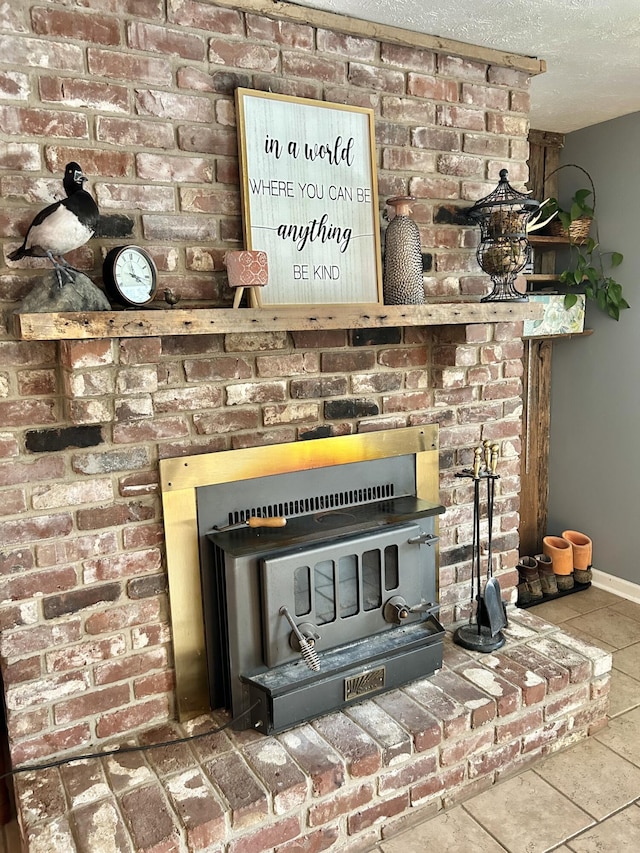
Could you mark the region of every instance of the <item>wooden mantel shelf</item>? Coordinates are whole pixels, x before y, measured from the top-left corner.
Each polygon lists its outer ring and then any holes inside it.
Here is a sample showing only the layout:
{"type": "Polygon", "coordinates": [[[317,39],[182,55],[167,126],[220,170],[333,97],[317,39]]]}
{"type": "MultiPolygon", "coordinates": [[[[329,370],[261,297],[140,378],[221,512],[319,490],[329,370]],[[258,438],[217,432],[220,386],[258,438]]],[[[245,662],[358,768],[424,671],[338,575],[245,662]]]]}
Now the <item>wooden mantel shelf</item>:
{"type": "Polygon", "coordinates": [[[542,317],[543,306],[533,303],[483,303],[479,301],[436,301],[422,305],[338,304],[315,306],[267,306],[259,309],[199,308],[184,308],[74,313],[38,313],[13,315],[13,333],[20,340],[46,340],[144,337],[198,334],[213,334],[393,327],[398,326],[421,326],[509,322],[542,317]]]}

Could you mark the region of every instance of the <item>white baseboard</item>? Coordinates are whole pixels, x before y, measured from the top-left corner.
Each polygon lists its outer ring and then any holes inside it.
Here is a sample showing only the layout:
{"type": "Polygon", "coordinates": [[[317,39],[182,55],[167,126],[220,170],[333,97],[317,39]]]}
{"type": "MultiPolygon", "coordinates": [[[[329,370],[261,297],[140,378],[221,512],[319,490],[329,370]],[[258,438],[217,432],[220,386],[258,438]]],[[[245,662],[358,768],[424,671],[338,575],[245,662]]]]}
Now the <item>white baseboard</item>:
{"type": "Polygon", "coordinates": [[[636,584],[601,571],[594,568],[592,571],[592,584],[594,587],[606,590],[621,597],[636,603],[640,603],[640,585],[636,584]]]}

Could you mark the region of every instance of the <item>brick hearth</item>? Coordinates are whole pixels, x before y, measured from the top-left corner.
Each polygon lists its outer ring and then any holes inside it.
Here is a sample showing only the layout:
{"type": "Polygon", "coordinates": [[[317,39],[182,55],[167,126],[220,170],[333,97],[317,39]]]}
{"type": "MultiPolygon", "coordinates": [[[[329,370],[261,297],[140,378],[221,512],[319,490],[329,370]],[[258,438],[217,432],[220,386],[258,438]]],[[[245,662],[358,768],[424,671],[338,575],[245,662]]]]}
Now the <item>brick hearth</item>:
{"type": "MultiPolygon", "coordinates": [[[[415,809],[445,808],[518,771],[545,754],[561,749],[606,725],[611,655],[562,631],[528,612],[511,608],[506,646],[492,655],[467,652],[446,639],[444,668],[432,677],[273,737],[229,730],[176,746],[102,759],[93,759],[17,777],[18,812],[31,853],[95,853],[109,839],[109,850],[251,853],[274,849],[279,853],[333,849],[361,850],[404,827],[415,809]]],[[[215,712],[184,725],[166,724],[137,737],[140,745],[206,731],[227,722],[225,716],[215,712]]]]}

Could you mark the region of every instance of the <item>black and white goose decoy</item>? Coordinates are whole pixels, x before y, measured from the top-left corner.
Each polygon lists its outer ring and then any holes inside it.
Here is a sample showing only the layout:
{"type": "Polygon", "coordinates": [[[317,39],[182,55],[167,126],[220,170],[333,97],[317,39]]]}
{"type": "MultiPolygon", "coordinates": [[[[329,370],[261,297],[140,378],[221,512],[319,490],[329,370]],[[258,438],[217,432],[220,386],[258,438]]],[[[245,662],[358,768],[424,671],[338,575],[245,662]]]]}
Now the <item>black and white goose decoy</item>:
{"type": "Polygon", "coordinates": [[[93,236],[99,216],[99,210],[93,198],[82,186],[87,179],[78,163],[72,161],[66,165],[63,184],[67,197],[42,209],[34,218],[28,229],[22,245],[7,256],[12,262],[27,257],[47,257],[54,266],[60,287],[63,287],[63,277],[74,280],[68,271],[74,269],[62,256],[67,253],[81,247],[93,236]]]}

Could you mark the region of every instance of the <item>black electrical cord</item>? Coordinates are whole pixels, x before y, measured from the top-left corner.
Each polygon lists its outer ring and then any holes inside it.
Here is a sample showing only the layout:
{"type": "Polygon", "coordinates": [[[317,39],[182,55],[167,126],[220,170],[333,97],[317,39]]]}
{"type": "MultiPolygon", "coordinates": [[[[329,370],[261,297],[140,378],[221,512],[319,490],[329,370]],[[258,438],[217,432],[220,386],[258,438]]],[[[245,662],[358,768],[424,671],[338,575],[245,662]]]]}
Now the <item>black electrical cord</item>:
{"type": "Polygon", "coordinates": [[[87,753],[36,764],[24,765],[0,775],[0,781],[19,774],[29,772],[50,769],[75,762],[91,759],[108,757],[136,752],[144,752],[150,750],[184,743],[220,733],[251,712],[251,711],[260,704],[258,701],[220,727],[203,732],[185,736],[171,740],[149,744],[111,749],[100,752],[87,753]]]}

